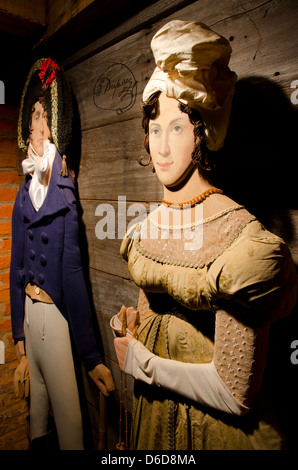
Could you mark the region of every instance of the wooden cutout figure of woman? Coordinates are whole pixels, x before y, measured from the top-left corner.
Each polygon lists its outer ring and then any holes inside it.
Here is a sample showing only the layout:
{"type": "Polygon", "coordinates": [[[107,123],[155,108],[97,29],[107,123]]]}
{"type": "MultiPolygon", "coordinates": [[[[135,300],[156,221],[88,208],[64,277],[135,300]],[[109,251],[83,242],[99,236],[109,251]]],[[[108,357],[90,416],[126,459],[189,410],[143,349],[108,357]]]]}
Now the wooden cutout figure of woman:
{"type": "Polygon", "coordinates": [[[46,447],[48,438],[48,414],[50,405],[53,412],[60,450],[84,449],[81,412],[71,344],[71,335],[83,365],[104,395],[115,389],[111,372],[102,362],[94,334],[91,311],[83,271],[80,251],[77,203],[73,180],[67,169],[66,155],[72,135],[73,112],[71,91],[61,68],[50,58],[38,60],[31,68],[24,89],[21,102],[18,126],[18,146],[28,154],[22,163],[26,181],[17,194],[12,217],[12,244],[10,278],[12,330],[19,360],[25,353],[29,364],[30,386],[30,423],[33,449],[46,447]]]}
{"type": "MultiPolygon", "coordinates": [[[[252,214],[213,186],[210,177],[210,151],[214,152],[223,146],[228,126],[236,76],[228,67],[231,50],[229,42],[202,23],[174,20],[164,26],[153,38],[151,44],[157,66],[143,93],[145,145],[164,190],[164,200],[144,221],[135,225],[122,242],[121,253],[127,261],[131,277],[140,289],[138,309],[141,321],[136,338],[129,335],[115,339],[115,347],[121,370],[135,378],[131,448],[148,450],[283,449],[285,443],[262,391],[262,381],[266,358],[270,324],[289,314],[295,305],[297,289],[295,268],[289,251],[283,240],[266,230],[252,214]]],[[[123,308],[111,321],[112,328],[119,331],[124,312],[127,317],[127,329],[133,331],[136,314],[135,307],[123,308]]]]}

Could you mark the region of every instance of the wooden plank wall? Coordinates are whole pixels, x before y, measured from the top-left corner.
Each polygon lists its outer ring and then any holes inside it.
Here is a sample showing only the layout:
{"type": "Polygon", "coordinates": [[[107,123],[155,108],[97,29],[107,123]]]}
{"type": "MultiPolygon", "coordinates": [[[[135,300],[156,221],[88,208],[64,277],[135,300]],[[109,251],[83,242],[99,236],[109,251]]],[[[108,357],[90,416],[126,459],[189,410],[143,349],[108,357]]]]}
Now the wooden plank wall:
{"type": "MultiPolygon", "coordinates": [[[[179,2],[175,2],[177,11],[156,20],[154,5],[147,12],[139,30],[134,19],[126,26],[133,34],[119,32],[119,41],[115,30],[113,44],[108,37],[106,46],[102,37],[97,43],[66,61],[67,72],[77,100],[81,127],[81,147],[78,186],[88,249],[89,272],[94,305],[103,343],[105,362],[112,369],[119,391],[119,372],[109,323],[111,316],[118,312],[122,304],[136,305],[138,292],[130,279],[126,264],[119,255],[121,239],[116,228],[114,239],[99,239],[96,235],[97,224],[106,214],[100,212],[103,203],[118,218],[119,200],[128,208],[134,203],[149,203],[161,201],[162,193],[161,186],[150,168],[142,168],[136,161],[144,153],[140,106],[142,92],[154,68],[154,62],[150,46],[150,39],[160,27],[171,19],[194,20],[202,21],[230,40],[233,50],[230,66],[238,74],[239,84],[232,128],[237,134],[229,137],[228,148],[233,154],[231,165],[235,190],[230,189],[228,176],[226,186],[228,194],[238,196],[238,202],[247,202],[269,226],[287,240],[297,265],[298,261],[297,232],[298,222],[297,201],[292,167],[296,152],[294,141],[294,124],[297,120],[297,95],[296,91],[298,76],[297,61],[298,37],[295,33],[298,17],[298,3],[294,0],[253,0],[249,1],[229,0],[198,0],[179,10],[179,2]],[[246,170],[247,178],[240,177],[240,170],[246,170]]],[[[112,449],[117,438],[117,406],[115,416],[110,417],[108,445],[112,449]]],[[[91,389],[89,400],[97,407],[97,394],[91,389]]],[[[218,176],[225,188],[225,179],[218,176]]],[[[94,432],[97,422],[95,417],[94,432]]]]}

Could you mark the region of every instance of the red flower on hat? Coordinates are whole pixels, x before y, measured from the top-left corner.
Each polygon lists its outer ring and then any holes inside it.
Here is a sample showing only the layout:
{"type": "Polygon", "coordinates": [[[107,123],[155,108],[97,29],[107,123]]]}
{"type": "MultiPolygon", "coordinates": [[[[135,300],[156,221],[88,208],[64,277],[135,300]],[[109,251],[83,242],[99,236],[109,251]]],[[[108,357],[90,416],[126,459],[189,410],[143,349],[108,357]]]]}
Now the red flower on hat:
{"type": "Polygon", "coordinates": [[[56,76],[56,70],[59,70],[59,67],[56,62],[49,58],[43,61],[40,67],[40,69],[39,76],[43,84],[43,89],[47,89],[50,84],[52,83],[56,76]],[[47,77],[45,81],[45,79],[46,75],[47,77]]]}

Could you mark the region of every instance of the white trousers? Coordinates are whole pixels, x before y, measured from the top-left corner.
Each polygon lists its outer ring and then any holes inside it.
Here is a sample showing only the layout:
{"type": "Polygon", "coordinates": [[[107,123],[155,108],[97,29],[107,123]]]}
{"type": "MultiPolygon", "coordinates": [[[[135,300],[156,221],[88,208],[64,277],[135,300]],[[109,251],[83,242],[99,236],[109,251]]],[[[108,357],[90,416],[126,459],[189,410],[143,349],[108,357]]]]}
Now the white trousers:
{"type": "Polygon", "coordinates": [[[30,380],[30,422],[32,439],[45,435],[48,431],[48,416],[50,403],[53,410],[55,423],[61,450],[84,450],[83,442],[82,419],[76,378],[71,347],[68,323],[54,304],[47,304],[36,301],[32,301],[30,297],[26,295],[24,327],[26,342],[26,354],[28,359],[30,380]]]}

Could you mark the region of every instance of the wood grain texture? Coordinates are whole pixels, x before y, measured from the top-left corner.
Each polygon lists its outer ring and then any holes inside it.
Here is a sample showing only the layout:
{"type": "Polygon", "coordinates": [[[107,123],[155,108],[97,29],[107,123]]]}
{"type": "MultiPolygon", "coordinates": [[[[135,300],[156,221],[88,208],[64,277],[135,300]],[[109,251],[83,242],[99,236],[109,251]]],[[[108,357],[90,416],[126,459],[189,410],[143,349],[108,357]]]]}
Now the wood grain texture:
{"type": "Polygon", "coordinates": [[[176,11],[195,1],[193,0],[153,0],[150,5],[148,5],[149,1],[143,4],[143,8],[136,13],[125,19],[111,31],[108,33],[100,35],[95,41],[77,51],[72,56],[65,60],[63,64],[66,69],[70,69],[75,65],[92,56],[96,53],[106,49],[112,45],[121,41],[136,32],[144,29],[150,27],[149,25],[154,23],[161,18],[164,18],[176,11]]]}
{"type": "MultiPolygon", "coordinates": [[[[81,201],[83,213],[82,219],[85,229],[88,253],[88,263],[90,268],[117,276],[124,279],[130,279],[127,264],[120,254],[120,247],[123,239],[128,229],[137,222],[144,219],[151,209],[157,206],[145,204],[138,204],[122,201],[96,201],[89,200],[85,201],[81,201]],[[98,210],[102,208],[106,210],[98,210]]],[[[101,310],[101,308],[98,304],[97,308],[101,310]]]]}
{"type": "Polygon", "coordinates": [[[128,307],[132,306],[136,308],[138,300],[139,290],[132,281],[128,280],[102,272],[92,268],[90,271],[90,277],[92,282],[95,307],[98,312],[105,312],[105,314],[109,319],[120,311],[122,305],[126,305],[128,307]]]}
{"type": "MultiPolygon", "coordinates": [[[[286,94],[289,98],[292,92],[291,83],[296,79],[298,36],[294,34],[298,17],[298,4],[290,0],[276,0],[246,3],[226,0],[222,2],[218,0],[211,3],[206,0],[194,3],[149,27],[135,33],[121,41],[83,61],[69,70],[68,75],[73,87],[79,106],[82,130],[89,129],[111,123],[139,117],[139,105],[142,92],[154,69],[154,61],[150,46],[151,39],[160,26],[170,19],[195,20],[201,21],[212,27],[217,32],[230,39],[233,51],[229,67],[237,73],[239,78],[251,76],[265,76],[279,84],[284,88],[286,94]],[[94,104],[94,90],[99,78],[105,76],[105,72],[117,64],[121,64],[129,69],[136,82],[136,96],[135,103],[131,108],[120,113],[114,110],[100,109],[94,104]],[[290,32],[290,36],[285,39],[285,31],[290,32]]],[[[117,72],[115,68],[114,79],[117,80],[117,72]]]]}
{"type": "Polygon", "coordinates": [[[144,135],[139,119],[130,120],[82,132],[82,150],[78,182],[81,199],[88,199],[118,200],[118,196],[123,196],[132,201],[147,201],[160,200],[162,196],[162,188],[157,178],[152,172],[152,167],[142,167],[137,160],[143,155],[145,162],[148,158],[143,145],[144,135]]]}

